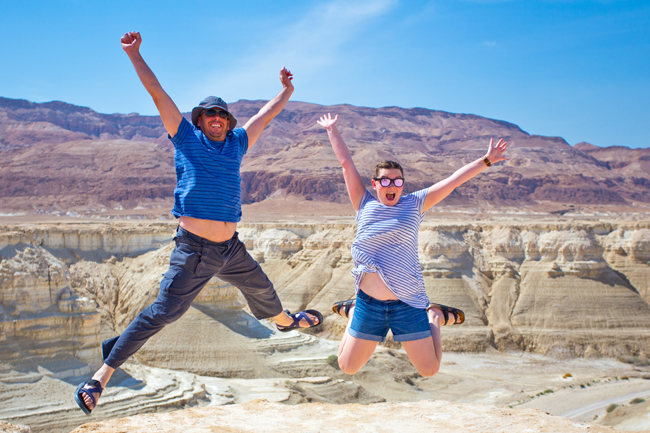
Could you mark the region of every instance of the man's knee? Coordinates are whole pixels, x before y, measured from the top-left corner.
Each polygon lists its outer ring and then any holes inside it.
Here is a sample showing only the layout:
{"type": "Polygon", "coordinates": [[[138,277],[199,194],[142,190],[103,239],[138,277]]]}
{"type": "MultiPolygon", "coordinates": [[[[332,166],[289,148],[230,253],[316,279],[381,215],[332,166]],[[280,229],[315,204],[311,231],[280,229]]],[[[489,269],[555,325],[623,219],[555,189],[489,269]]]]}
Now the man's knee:
{"type": "Polygon", "coordinates": [[[159,326],[164,326],[172,323],[178,320],[189,308],[189,304],[178,302],[159,302],[157,301],[151,306],[150,319],[153,323],[159,326]]]}

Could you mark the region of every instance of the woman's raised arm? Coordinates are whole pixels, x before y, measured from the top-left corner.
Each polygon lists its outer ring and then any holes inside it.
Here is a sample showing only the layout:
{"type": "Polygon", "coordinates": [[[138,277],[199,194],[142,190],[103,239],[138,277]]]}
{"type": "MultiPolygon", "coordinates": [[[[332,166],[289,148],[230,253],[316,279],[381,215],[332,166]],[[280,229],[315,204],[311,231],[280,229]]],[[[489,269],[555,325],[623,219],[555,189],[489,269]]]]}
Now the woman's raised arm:
{"type": "Polygon", "coordinates": [[[445,198],[456,188],[477,175],[488,167],[488,164],[492,164],[507,159],[501,155],[506,151],[507,143],[502,139],[494,146],[491,138],[486,156],[468,164],[456,171],[452,175],[430,187],[427,194],[423,208],[423,212],[427,210],[445,198]]]}
{"type": "Polygon", "coordinates": [[[338,119],[338,114],[333,119],[330,113],[320,118],[317,123],[326,129],[334,152],[342,168],[348,194],[355,210],[358,211],[363,197],[365,193],[366,189],[363,184],[362,180],[354,164],[348,148],[344,142],[336,126],[338,119]]]}

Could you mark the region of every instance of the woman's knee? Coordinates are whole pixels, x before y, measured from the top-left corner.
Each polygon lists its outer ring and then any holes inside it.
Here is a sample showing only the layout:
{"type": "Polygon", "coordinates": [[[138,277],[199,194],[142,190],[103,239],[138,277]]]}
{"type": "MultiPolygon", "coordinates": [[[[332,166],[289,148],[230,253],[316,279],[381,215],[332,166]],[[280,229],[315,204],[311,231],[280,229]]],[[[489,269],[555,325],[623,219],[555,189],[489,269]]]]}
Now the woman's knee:
{"type": "Polygon", "coordinates": [[[429,364],[424,366],[420,366],[416,367],[419,373],[424,377],[431,377],[438,373],[439,371],[440,365],[439,363],[435,363],[433,364],[429,364]]]}
{"type": "Polygon", "coordinates": [[[363,365],[358,365],[358,362],[351,360],[346,357],[340,357],[339,355],[338,362],[339,368],[346,374],[352,375],[359,371],[363,365]]]}

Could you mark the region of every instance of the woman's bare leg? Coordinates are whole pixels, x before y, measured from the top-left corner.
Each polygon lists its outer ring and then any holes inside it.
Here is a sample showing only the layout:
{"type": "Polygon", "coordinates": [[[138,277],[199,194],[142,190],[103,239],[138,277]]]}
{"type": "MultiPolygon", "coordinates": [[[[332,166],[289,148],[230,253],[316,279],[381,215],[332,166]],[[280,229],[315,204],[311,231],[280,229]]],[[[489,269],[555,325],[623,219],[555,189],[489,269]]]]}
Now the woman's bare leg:
{"type": "Polygon", "coordinates": [[[348,316],[349,320],[343,337],[339,347],[338,363],[342,371],[348,374],[354,374],[360,370],[368,361],[376,349],[378,342],[356,338],[349,334],[348,330],[354,313],[354,305],[350,310],[348,316]]]}
{"type": "MultiPolygon", "coordinates": [[[[427,312],[432,336],[421,339],[403,342],[403,346],[409,358],[414,366],[422,376],[427,377],[435,375],[439,370],[442,358],[442,349],[440,329],[444,320],[444,316],[440,310],[431,307],[427,312]]],[[[454,319],[452,314],[450,321],[454,319]]]]}

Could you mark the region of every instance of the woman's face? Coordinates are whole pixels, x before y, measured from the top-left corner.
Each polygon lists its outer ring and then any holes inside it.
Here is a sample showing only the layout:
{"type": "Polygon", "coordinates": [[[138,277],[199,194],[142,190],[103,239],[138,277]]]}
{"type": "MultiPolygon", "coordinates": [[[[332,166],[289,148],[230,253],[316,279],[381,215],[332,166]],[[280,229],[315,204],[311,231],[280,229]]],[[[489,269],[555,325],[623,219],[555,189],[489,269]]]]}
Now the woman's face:
{"type": "Polygon", "coordinates": [[[373,188],[377,193],[378,200],[383,204],[389,206],[393,206],[398,203],[402,193],[403,185],[399,187],[395,187],[394,180],[397,179],[404,179],[399,169],[380,169],[377,178],[371,180],[373,188]],[[386,187],[382,186],[380,181],[376,179],[389,179],[393,181],[386,187]]]}

